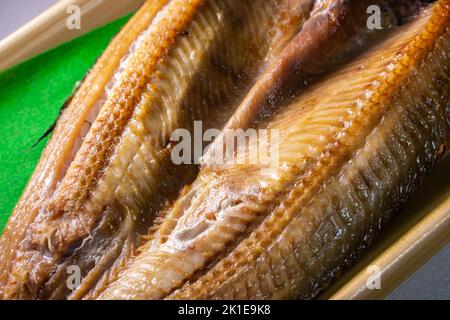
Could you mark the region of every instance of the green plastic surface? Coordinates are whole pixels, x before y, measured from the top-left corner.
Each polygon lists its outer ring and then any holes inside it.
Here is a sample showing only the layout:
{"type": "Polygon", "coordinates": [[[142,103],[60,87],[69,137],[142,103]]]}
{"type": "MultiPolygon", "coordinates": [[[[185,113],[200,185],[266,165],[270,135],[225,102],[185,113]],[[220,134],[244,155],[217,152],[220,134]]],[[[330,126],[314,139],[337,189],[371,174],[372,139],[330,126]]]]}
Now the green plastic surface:
{"type": "Polygon", "coordinates": [[[81,80],[108,44],[112,38],[129,19],[129,15],[42,54],[10,69],[0,73],[0,126],[1,130],[0,149],[0,232],[2,231],[29,178],[33,171],[48,140],[48,137],[32,148],[33,144],[44,134],[58,116],[61,107],[65,101],[71,94],[77,81],[81,80]]]}

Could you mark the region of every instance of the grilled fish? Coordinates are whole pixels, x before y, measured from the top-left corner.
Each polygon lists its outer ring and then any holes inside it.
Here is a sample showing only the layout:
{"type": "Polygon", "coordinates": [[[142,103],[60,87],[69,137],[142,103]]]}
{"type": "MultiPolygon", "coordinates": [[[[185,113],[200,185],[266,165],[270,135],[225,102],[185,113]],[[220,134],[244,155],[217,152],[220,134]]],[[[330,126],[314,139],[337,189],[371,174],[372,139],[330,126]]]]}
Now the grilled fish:
{"type": "MultiPolygon", "coordinates": [[[[116,280],[101,293],[100,299],[249,299],[314,298],[355,260],[405,202],[450,146],[450,0],[439,0],[434,4],[344,65],[318,79],[306,90],[301,88],[288,98],[276,100],[266,113],[267,97],[252,102],[256,94],[267,95],[266,90],[276,93],[278,86],[254,87],[225,128],[251,128],[280,133],[277,165],[263,164],[251,160],[258,151],[258,144],[243,142],[243,146],[232,148],[232,162],[225,158],[222,164],[211,160],[210,154],[225,147],[227,139],[218,139],[210,147],[196,180],[175,203],[150,241],[141,248],[141,252],[116,280]]],[[[303,80],[302,74],[294,73],[292,79],[303,80]]],[[[274,82],[283,83],[284,72],[274,82]]]]}
{"type": "Polygon", "coordinates": [[[272,0],[210,0],[153,0],[147,2],[119,34],[93,68],[60,118],[52,137],[29,183],[11,217],[0,241],[0,297],[11,299],[82,297],[94,289],[98,282],[106,284],[118,268],[126,263],[140,241],[139,235],[145,235],[161,208],[176,197],[181,187],[195,178],[196,166],[175,166],[170,162],[171,134],[177,127],[192,130],[193,120],[201,120],[205,130],[209,127],[222,127],[257,76],[279,53],[301,27],[313,9],[314,1],[272,0]],[[84,280],[74,293],[66,286],[67,268],[72,265],[79,266],[84,280]]]}

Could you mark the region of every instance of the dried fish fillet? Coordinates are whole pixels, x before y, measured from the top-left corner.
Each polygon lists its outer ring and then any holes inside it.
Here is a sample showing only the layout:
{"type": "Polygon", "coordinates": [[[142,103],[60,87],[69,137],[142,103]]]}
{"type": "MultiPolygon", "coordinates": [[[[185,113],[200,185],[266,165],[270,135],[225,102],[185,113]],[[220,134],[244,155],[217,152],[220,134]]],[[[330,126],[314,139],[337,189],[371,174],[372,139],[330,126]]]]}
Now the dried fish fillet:
{"type": "Polygon", "coordinates": [[[64,298],[71,294],[73,298],[81,298],[93,289],[99,281],[107,284],[117,268],[126,263],[138,244],[140,234],[145,234],[165,202],[175,198],[183,184],[193,179],[196,172],[195,166],[174,166],[170,161],[171,134],[177,127],[191,130],[194,119],[203,121],[205,129],[212,126],[221,127],[232,113],[236,100],[243,96],[259,73],[283,48],[298,31],[311,12],[314,0],[270,0],[233,0],[227,1],[181,0],[161,1],[148,1],[115,39],[94,67],[64,112],[35,172],[28,185],[5,230],[0,243],[0,298],[64,298]],[[76,265],[82,270],[83,283],[74,293],[66,286],[67,266],[76,265]]]}
{"type": "Polygon", "coordinates": [[[88,119],[95,103],[104,94],[104,88],[108,83],[119,65],[121,57],[127,54],[128,49],[134,41],[137,34],[143,32],[156,14],[164,5],[166,1],[155,1],[146,3],[142,9],[136,14],[117,36],[92,69],[59,120],[51,139],[44,152],[22,196],[6,226],[0,241],[0,297],[4,297],[6,284],[12,271],[12,265],[18,254],[18,246],[25,236],[27,229],[34,219],[40,206],[54,191],[58,183],[66,171],[65,164],[70,162],[82,134],[85,120],[88,119]]]}
{"type": "Polygon", "coordinates": [[[152,240],[141,249],[141,253],[116,281],[102,292],[101,299],[250,299],[313,298],[342,272],[369,244],[391,217],[403,204],[450,146],[450,0],[440,0],[375,46],[338,70],[328,75],[306,90],[299,91],[294,99],[265,117],[245,114],[254,110],[247,108],[231,118],[230,123],[257,129],[278,130],[281,134],[279,149],[279,164],[275,166],[247,163],[258,144],[244,145],[244,153],[235,152],[236,163],[222,165],[206,161],[193,185],[176,202],[152,240]]]}

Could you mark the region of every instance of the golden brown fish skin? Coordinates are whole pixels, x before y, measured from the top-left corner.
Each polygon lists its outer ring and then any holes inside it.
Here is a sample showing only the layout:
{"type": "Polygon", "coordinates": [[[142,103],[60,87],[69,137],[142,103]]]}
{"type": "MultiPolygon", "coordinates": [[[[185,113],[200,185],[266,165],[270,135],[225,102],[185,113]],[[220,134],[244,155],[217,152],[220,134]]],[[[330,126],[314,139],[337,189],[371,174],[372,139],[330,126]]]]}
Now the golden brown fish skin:
{"type": "Polygon", "coordinates": [[[402,204],[450,145],[450,115],[448,111],[449,85],[449,1],[441,0],[434,6],[431,16],[425,14],[400,31],[409,31],[382,43],[377,51],[371,51],[341,71],[320,82],[260,127],[286,130],[279,159],[288,167],[278,169],[277,178],[263,178],[259,166],[209,167],[205,165],[190,190],[178,200],[158,231],[154,241],[146,245],[140,254],[119,279],[103,292],[101,299],[238,299],[311,298],[332,280],[370,241],[389,218],[402,204]],[[339,94],[342,100],[332,102],[339,94]]]}
{"type": "MultiPolygon", "coordinates": [[[[251,84],[258,70],[274,59],[284,46],[300,28],[303,23],[308,17],[312,7],[312,1],[277,0],[259,2],[251,1],[230,1],[226,3],[231,7],[240,10],[240,14],[233,13],[231,8],[227,14],[233,28],[226,34],[238,40],[222,39],[216,40],[219,44],[227,40],[226,49],[218,54],[210,54],[213,58],[211,64],[207,64],[198,77],[193,79],[190,89],[181,100],[183,108],[192,108],[192,118],[186,119],[186,123],[178,125],[191,130],[194,120],[202,120],[204,128],[215,127],[221,127],[230,114],[234,111],[235,106],[234,99],[246,91],[247,84],[251,84]],[[196,99],[199,90],[203,92],[205,98],[208,94],[214,96],[201,101],[202,94],[196,99]],[[219,71],[225,75],[214,80],[214,73],[219,71]],[[198,105],[203,103],[205,110],[204,115],[198,109],[198,105]],[[249,16],[247,21],[237,23],[238,20],[249,16]],[[268,36],[263,30],[269,30],[272,35],[268,36]],[[236,56],[234,52],[241,52],[240,57],[236,56]],[[227,86],[236,88],[230,89],[222,89],[227,86]],[[258,50],[253,49],[258,46],[258,50]]],[[[196,172],[196,165],[179,166],[173,165],[168,147],[164,152],[160,162],[161,167],[156,174],[163,183],[154,192],[164,200],[169,200],[168,191],[179,191],[174,186],[184,186],[188,180],[182,178],[187,172],[196,172]]],[[[129,257],[119,259],[108,273],[102,275],[102,279],[84,296],[86,289],[82,288],[75,291],[69,298],[74,299],[82,298],[91,299],[97,296],[100,291],[116,278],[121,269],[125,267],[128,262],[131,250],[123,250],[121,256],[129,257]]],[[[208,10],[208,2],[198,12],[208,10]]],[[[213,45],[214,50],[221,51],[220,45],[213,45]]],[[[159,208],[149,210],[152,214],[157,211],[159,216],[159,208]]],[[[141,209],[142,214],[150,215],[148,211],[141,209]]],[[[148,230],[141,229],[140,234],[146,234],[148,230]]],[[[174,202],[177,194],[172,192],[174,202]]]]}
{"type": "MultiPolygon", "coordinates": [[[[57,201],[51,201],[50,205],[55,206],[48,209],[40,207],[31,227],[28,227],[27,234],[21,244],[24,248],[16,248],[18,256],[5,290],[5,298],[17,298],[22,299],[35,297],[41,284],[42,278],[50,277],[54,264],[54,259],[46,259],[45,255],[52,255],[56,248],[62,254],[66,249],[62,243],[66,244],[75,243],[77,230],[71,231],[59,229],[62,225],[57,222],[55,227],[51,227],[47,221],[55,220],[67,212],[74,214],[79,211],[95,181],[101,173],[100,169],[104,166],[126,123],[131,115],[136,100],[143,89],[151,71],[164,54],[176,35],[202,2],[200,1],[187,1],[185,7],[185,13],[180,15],[172,15],[171,27],[167,24],[160,24],[161,38],[149,45],[153,47],[147,60],[135,60],[136,74],[129,74],[125,76],[128,80],[121,83],[113,97],[103,107],[84,140],[82,145],[60,183],[56,191],[61,190],[58,195],[52,194],[53,198],[58,197],[57,201]],[[41,231],[32,229],[42,229],[47,234],[43,237],[39,235],[41,231]]],[[[80,227],[85,229],[83,222],[80,227]]],[[[108,84],[104,82],[103,89],[108,84]]],[[[72,224],[72,229],[78,225],[72,224]]],[[[91,216],[89,218],[94,219],[97,217],[91,216]]]]}
{"type": "MultiPolygon", "coordinates": [[[[338,1],[329,1],[333,4],[324,12],[316,10],[318,16],[311,19],[313,21],[308,21],[301,31],[283,52],[280,58],[277,58],[278,63],[270,67],[263,79],[258,81],[255,91],[267,97],[271,95],[284,82],[284,87],[288,87],[284,78],[288,78],[301,72],[300,67],[304,69],[308,65],[310,72],[303,76],[305,80],[313,74],[318,74],[318,71],[330,57],[343,50],[347,42],[358,34],[367,32],[365,25],[366,18],[364,14],[367,7],[367,2],[345,1],[338,1]],[[323,57],[317,54],[319,51],[328,53],[323,57]],[[349,19],[356,15],[359,19],[349,19]],[[325,45],[330,50],[322,50],[325,45]],[[282,79],[274,82],[274,79],[282,79]],[[331,42],[331,46],[327,45],[331,42]]],[[[256,110],[255,104],[259,103],[258,99],[253,99],[253,93],[250,93],[251,98],[248,104],[245,103],[239,107],[246,112],[250,109],[256,114],[263,113],[256,110]]],[[[386,28],[393,24],[392,17],[387,16],[383,21],[386,28]]],[[[243,129],[245,119],[239,116],[235,116],[231,119],[240,119],[239,127],[243,129]]],[[[385,5],[381,1],[376,4],[385,5]]],[[[295,86],[290,84],[290,88],[295,86]]]]}
{"type": "Polygon", "coordinates": [[[270,67],[252,88],[234,115],[227,124],[225,129],[245,129],[251,124],[263,120],[265,115],[269,115],[301,86],[306,86],[319,76],[325,73],[338,64],[346,61],[361,47],[369,45],[376,38],[384,34],[388,30],[396,25],[405,16],[417,11],[416,5],[412,7],[407,12],[397,13],[394,6],[395,2],[383,0],[377,1],[368,0],[360,1],[336,0],[327,0],[325,1],[316,1],[311,17],[305,24],[301,31],[293,39],[280,55],[275,64],[270,67]],[[366,12],[369,5],[378,5],[382,10],[382,30],[369,30],[366,25],[368,16],[366,12]]]}
{"type": "Polygon", "coordinates": [[[17,245],[23,240],[24,234],[37,213],[37,209],[54,191],[58,182],[64,174],[64,165],[70,157],[70,151],[74,146],[76,138],[80,133],[86,117],[98,98],[102,95],[103,89],[120,63],[121,58],[135,38],[139,34],[145,29],[159,10],[166,4],[166,0],[147,1],[113,40],[87,76],[60,118],[50,141],[44,151],[39,162],[3,232],[0,242],[0,299],[4,294],[5,285],[12,267],[12,263],[17,252],[17,245]]]}
{"type": "Polygon", "coordinates": [[[450,147],[450,116],[448,103],[450,96],[450,60],[448,55],[450,47],[450,4],[448,0],[439,1],[422,32],[404,47],[397,48],[398,57],[385,78],[381,76],[379,89],[369,100],[369,105],[362,108],[360,116],[341,134],[344,138],[337,140],[331,149],[327,150],[279,204],[278,208],[226,257],[222,259],[195,282],[187,285],[167,298],[180,299],[214,299],[253,298],[276,299],[297,298],[306,299],[313,298],[339,275],[370,243],[382,228],[418,187],[423,179],[450,147]]]}
{"type": "MultiPolygon", "coordinates": [[[[218,108],[214,100],[233,92],[230,96],[239,94],[232,86],[244,88],[261,66],[275,56],[300,27],[312,8],[313,0],[296,1],[292,7],[292,0],[250,1],[241,2],[233,0],[228,2],[191,0],[187,1],[171,0],[166,6],[161,1],[158,8],[166,13],[153,27],[143,43],[131,57],[129,63],[99,111],[85,137],[81,133],[81,128],[73,133],[72,140],[82,137],[79,150],[74,141],[65,153],[77,152],[72,162],[69,153],[59,159],[63,173],[55,177],[51,191],[43,195],[43,199],[34,205],[34,212],[23,226],[24,230],[15,243],[3,242],[17,252],[17,256],[6,256],[2,263],[9,264],[10,274],[5,273],[2,288],[6,298],[63,298],[68,296],[66,267],[72,264],[81,266],[83,280],[81,287],[73,294],[74,299],[82,297],[99,281],[108,283],[109,272],[121,267],[132,254],[138,241],[138,232],[143,233],[155,217],[147,212],[158,212],[157,203],[169,199],[165,190],[176,192],[174,185],[183,185],[179,175],[183,167],[174,168],[170,163],[170,133],[174,128],[188,126],[196,119],[208,121],[208,107],[201,104],[197,109],[192,104],[213,84],[210,104],[219,110],[210,110],[212,114],[227,111],[227,104],[218,108]],[[221,7],[212,25],[204,25],[205,30],[196,41],[211,46],[190,51],[206,55],[200,62],[206,64],[206,75],[202,76],[201,68],[196,71],[194,61],[192,66],[198,74],[197,78],[192,78],[185,90],[193,94],[175,101],[178,108],[184,107],[188,110],[171,113],[175,120],[163,118],[168,116],[160,106],[149,108],[145,106],[157,102],[158,92],[167,89],[158,87],[158,81],[164,74],[163,66],[174,69],[173,78],[181,77],[170,63],[170,55],[180,53],[174,51],[178,44],[200,32],[188,29],[206,21],[202,11],[221,7]],[[134,169],[137,165],[134,157],[128,162],[122,163],[134,150],[136,133],[142,130],[140,123],[156,125],[145,137],[145,156],[137,159],[147,171],[139,173],[134,169]],[[232,19],[236,19],[234,29],[241,25],[240,33],[234,32],[234,38],[225,43],[211,34],[215,27],[228,29],[232,19]],[[230,60],[228,50],[236,49],[243,54],[230,60]],[[124,171],[122,182],[115,181],[115,172],[124,171]],[[209,61],[209,50],[215,50],[220,53],[209,61]],[[164,122],[168,123],[158,127],[155,121],[164,122]]],[[[100,97],[114,70],[111,66],[111,73],[104,76],[104,81],[97,83],[91,79],[91,86],[98,89],[92,97],[90,110],[100,97]]],[[[55,135],[66,135],[63,119],[69,124],[77,97],[59,122],[55,135]]],[[[138,15],[145,17],[148,26],[157,10],[150,11],[150,0],[138,15]]],[[[22,216],[19,209],[12,216],[22,216]]],[[[55,170],[51,162],[48,170],[55,170]]],[[[86,115],[79,122],[83,125],[86,115]]],[[[113,61],[119,61],[123,53],[113,61]]]]}

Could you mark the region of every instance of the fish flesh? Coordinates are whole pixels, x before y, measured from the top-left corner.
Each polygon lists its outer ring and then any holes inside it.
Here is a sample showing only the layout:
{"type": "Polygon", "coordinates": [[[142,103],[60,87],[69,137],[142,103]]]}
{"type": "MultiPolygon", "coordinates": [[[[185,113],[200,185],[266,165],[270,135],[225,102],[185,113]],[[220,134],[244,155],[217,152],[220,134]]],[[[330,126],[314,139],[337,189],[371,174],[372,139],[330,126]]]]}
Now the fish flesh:
{"type": "Polygon", "coordinates": [[[113,41],[85,79],[59,120],[50,142],[46,149],[3,234],[0,244],[0,298],[13,299],[84,297],[98,282],[107,283],[118,267],[126,263],[157,216],[157,212],[176,197],[184,184],[193,180],[197,169],[193,166],[175,166],[170,161],[171,133],[177,128],[191,129],[194,119],[203,121],[205,129],[212,126],[221,127],[233,112],[234,101],[244,95],[256,77],[298,31],[313,9],[313,1],[249,0],[212,1],[196,0],[147,1],[113,41]],[[72,265],[79,266],[84,280],[74,293],[66,287],[67,268],[72,265]]]}
{"type": "MultiPolygon", "coordinates": [[[[234,161],[213,162],[207,154],[196,180],[175,203],[150,241],[140,249],[140,253],[115,281],[100,294],[99,299],[271,299],[314,298],[335,279],[355,260],[418,187],[423,179],[450,147],[450,0],[440,0],[347,63],[317,80],[306,89],[301,89],[268,114],[247,97],[241,111],[233,115],[225,128],[245,127],[280,132],[279,160],[276,166],[250,161],[257,152],[258,144],[247,143],[232,150],[234,161]]],[[[218,151],[227,139],[219,139],[208,149],[218,151]]]]}
{"type": "Polygon", "coordinates": [[[448,149],[450,137],[449,84],[449,0],[439,0],[423,9],[428,1],[390,0],[161,0],[147,1],[106,49],[63,111],[51,139],[0,240],[0,299],[250,299],[313,298],[339,276],[365,249],[448,149]],[[200,159],[201,165],[172,163],[171,154],[176,145],[171,136],[179,127],[193,134],[196,121],[202,121],[203,129],[222,128],[221,133],[200,159]],[[275,162],[261,162],[257,155],[267,142],[262,135],[251,143],[244,141],[229,145],[235,129],[278,134],[275,162]],[[381,27],[373,30],[367,27],[367,7],[376,4],[382,12],[381,27]],[[83,281],[75,288],[68,287],[68,269],[74,265],[80,269],[83,281]]]}

